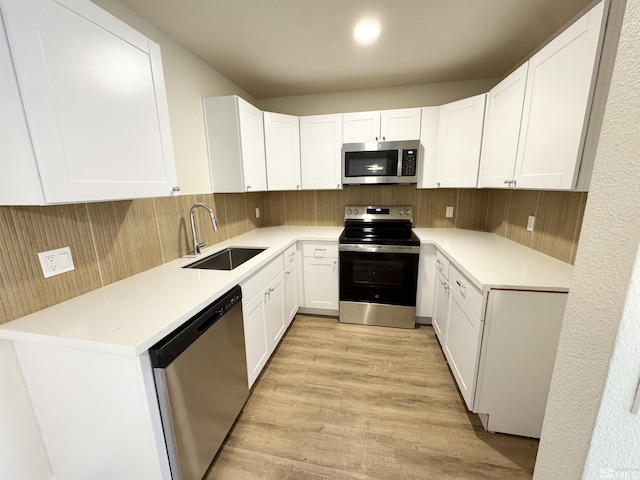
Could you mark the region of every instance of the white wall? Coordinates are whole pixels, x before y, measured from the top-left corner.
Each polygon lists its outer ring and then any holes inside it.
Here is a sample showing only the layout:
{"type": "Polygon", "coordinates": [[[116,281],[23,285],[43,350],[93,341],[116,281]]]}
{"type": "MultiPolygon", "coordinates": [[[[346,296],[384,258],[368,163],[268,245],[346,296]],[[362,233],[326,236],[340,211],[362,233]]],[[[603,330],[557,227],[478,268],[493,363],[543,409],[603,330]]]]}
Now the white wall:
{"type": "Polygon", "coordinates": [[[202,102],[203,97],[235,94],[243,97],[248,101],[253,102],[254,98],[221,74],[206,64],[116,0],[92,0],[92,1],[159,44],[161,48],[173,142],[178,181],[182,194],[211,192],[202,102]]]}
{"type": "Polygon", "coordinates": [[[634,475],[626,478],[640,478],[640,415],[631,412],[640,376],[640,307],[640,250],[637,256],[633,275],[629,290],[615,345],[615,350],[610,364],[604,393],[591,443],[583,476],[584,479],[599,478],[608,470],[615,474],[627,470],[634,475]]]}
{"type": "Polygon", "coordinates": [[[640,374],[640,325],[638,321],[638,285],[631,280],[640,240],[640,120],[640,0],[628,1],[588,198],[574,272],[562,329],[534,476],[534,480],[600,478],[600,469],[619,468],[640,468],[640,420],[629,413],[640,374]]]}
{"type": "Polygon", "coordinates": [[[308,115],[415,107],[439,105],[486,92],[498,83],[500,79],[483,79],[477,80],[373,89],[368,89],[331,93],[258,99],[256,105],[263,110],[294,115],[308,115]]]}

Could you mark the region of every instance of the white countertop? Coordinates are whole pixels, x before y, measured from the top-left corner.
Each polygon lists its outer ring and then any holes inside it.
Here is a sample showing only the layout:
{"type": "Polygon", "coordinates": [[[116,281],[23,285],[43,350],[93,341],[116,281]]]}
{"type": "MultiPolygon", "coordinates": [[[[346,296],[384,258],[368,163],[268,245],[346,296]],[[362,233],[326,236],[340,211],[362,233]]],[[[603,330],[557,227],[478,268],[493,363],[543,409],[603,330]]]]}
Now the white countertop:
{"type": "MultiPolygon", "coordinates": [[[[268,247],[265,251],[232,271],[185,269],[180,267],[194,261],[195,257],[178,259],[165,264],[0,326],[0,338],[40,343],[64,347],[86,349],[122,355],[136,356],[148,350],[154,344],[234,286],[242,282],[295,242],[300,240],[337,241],[343,227],[292,227],[287,226],[257,229],[203,250],[203,257],[230,246],[268,247]]],[[[459,229],[414,229],[423,244],[434,243],[464,273],[480,288],[484,290],[495,287],[568,291],[572,270],[570,265],[493,234],[459,229]]]]}
{"type": "Polygon", "coordinates": [[[508,288],[526,290],[536,290],[568,292],[573,270],[573,266],[495,234],[470,230],[439,228],[418,228],[414,230],[423,244],[432,243],[446,255],[448,259],[481,290],[486,291],[492,288],[508,288]]]}

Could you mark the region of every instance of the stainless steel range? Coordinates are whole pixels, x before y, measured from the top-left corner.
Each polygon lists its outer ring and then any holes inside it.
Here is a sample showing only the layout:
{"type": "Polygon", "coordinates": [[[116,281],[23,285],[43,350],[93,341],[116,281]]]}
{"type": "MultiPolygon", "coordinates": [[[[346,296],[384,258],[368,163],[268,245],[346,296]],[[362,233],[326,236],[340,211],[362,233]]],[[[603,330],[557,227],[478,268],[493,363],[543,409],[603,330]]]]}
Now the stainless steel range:
{"type": "Polygon", "coordinates": [[[339,239],[340,281],[340,322],[406,328],[415,328],[417,280],[420,244],[419,240],[412,230],[413,210],[412,206],[346,206],[345,211],[345,228],[339,239]]]}

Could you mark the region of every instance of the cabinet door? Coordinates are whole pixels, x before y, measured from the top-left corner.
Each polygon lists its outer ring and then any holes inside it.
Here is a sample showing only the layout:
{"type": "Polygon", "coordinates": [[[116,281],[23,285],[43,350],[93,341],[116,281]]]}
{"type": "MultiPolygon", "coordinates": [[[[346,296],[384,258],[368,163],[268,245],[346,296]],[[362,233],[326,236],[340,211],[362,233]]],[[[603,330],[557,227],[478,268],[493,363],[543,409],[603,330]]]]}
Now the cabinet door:
{"type": "Polygon", "coordinates": [[[338,285],[339,275],[337,258],[320,258],[304,257],[304,307],[311,308],[331,310],[338,310],[339,306],[339,296],[338,285]]]}
{"type": "Polygon", "coordinates": [[[176,183],[172,144],[161,59],[159,46],[90,2],[67,0],[44,0],[22,1],[2,0],[3,16],[46,202],[53,203],[105,200],[169,195],[176,183]]]}
{"type": "Polygon", "coordinates": [[[243,306],[243,316],[248,377],[249,388],[253,385],[267,361],[269,357],[267,338],[266,322],[267,314],[265,297],[266,298],[265,292],[261,292],[243,306]]]}
{"type": "Polygon", "coordinates": [[[529,63],[525,63],[495,87],[488,93],[480,166],[480,172],[478,182],[478,187],[505,188],[511,187],[514,173],[523,107],[528,66],[529,63]]]}
{"type": "Polygon", "coordinates": [[[0,129],[0,205],[12,205],[43,204],[45,202],[27,122],[6,36],[2,19],[2,13],[0,12],[0,99],[1,104],[0,129]]]}
{"type": "Polygon", "coordinates": [[[486,94],[476,96],[440,106],[438,148],[438,153],[436,165],[436,187],[452,187],[473,188],[477,186],[477,180],[479,164],[486,94]]]}
{"type": "Polygon", "coordinates": [[[285,269],[285,291],[286,313],[286,327],[288,327],[295,316],[299,308],[298,293],[298,287],[297,270],[295,262],[291,264],[285,269]]]}
{"type": "Polygon", "coordinates": [[[285,294],[284,277],[282,271],[277,277],[272,280],[265,290],[266,294],[267,310],[266,324],[267,336],[267,343],[269,356],[273,353],[284,333],[286,328],[285,294]]]}
{"type": "Polygon", "coordinates": [[[605,2],[601,2],[588,13],[562,33],[530,59],[527,80],[527,85],[516,166],[517,188],[560,189],[574,188],[580,164],[588,115],[592,98],[594,74],[601,44],[601,30],[605,2]]]}
{"type": "Polygon", "coordinates": [[[300,167],[300,145],[299,122],[298,117],[294,116],[264,112],[265,145],[267,177],[267,184],[268,190],[297,190],[301,188],[300,167]]]}
{"type": "Polygon", "coordinates": [[[380,112],[377,111],[373,112],[363,112],[347,113],[343,114],[343,143],[357,143],[374,142],[380,140],[380,112]]]}
{"type": "Polygon", "coordinates": [[[436,273],[435,263],[436,249],[434,245],[421,245],[419,263],[417,283],[416,312],[417,317],[433,318],[434,297],[435,293],[436,273]]]}
{"type": "Polygon", "coordinates": [[[468,409],[473,411],[478,366],[482,332],[482,323],[466,304],[456,291],[449,289],[449,309],[446,330],[444,351],[457,384],[461,392],[468,409]]]}
{"type": "Polygon", "coordinates": [[[238,111],[240,130],[240,135],[245,191],[264,191],[267,189],[266,166],[265,162],[264,123],[262,112],[252,105],[238,97],[238,111]]]}
{"type": "Polygon", "coordinates": [[[450,288],[448,282],[444,277],[442,273],[438,271],[437,273],[435,303],[432,323],[436,334],[440,343],[443,348],[446,344],[447,322],[448,316],[449,292],[450,288]]]}
{"type": "Polygon", "coordinates": [[[421,114],[420,141],[421,146],[420,153],[421,159],[419,163],[418,170],[419,179],[417,188],[436,188],[436,174],[437,148],[440,110],[439,107],[424,107],[421,114]]]}
{"type": "Polygon", "coordinates": [[[382,141],[418,140],[420,138],[421,112],[421,108],[412,108],[410,109],[384,110],[380,112],[380,132],[382,141]]]}
{"type": "Polygon", "coordinates": [[[342,189],[341,178],[342,119],[342,115],[324,115],[300,117],[300,137],[302,189],[314,190],[327,189],[342,189]]]}

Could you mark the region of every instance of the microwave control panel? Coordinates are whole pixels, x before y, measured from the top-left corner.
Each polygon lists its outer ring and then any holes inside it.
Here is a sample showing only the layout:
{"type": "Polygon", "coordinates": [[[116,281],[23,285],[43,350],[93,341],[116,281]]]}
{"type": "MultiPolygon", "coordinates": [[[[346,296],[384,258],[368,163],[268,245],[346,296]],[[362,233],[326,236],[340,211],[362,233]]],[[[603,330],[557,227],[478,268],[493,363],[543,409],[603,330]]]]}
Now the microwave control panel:
{"type": "Polygon", "coordinates": [[[416,176],[417,153],[417,149],[404,149],[402,156],[402,176],[416,176]]]}

